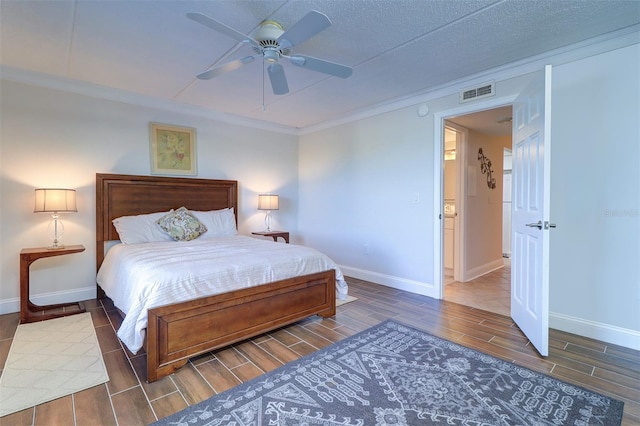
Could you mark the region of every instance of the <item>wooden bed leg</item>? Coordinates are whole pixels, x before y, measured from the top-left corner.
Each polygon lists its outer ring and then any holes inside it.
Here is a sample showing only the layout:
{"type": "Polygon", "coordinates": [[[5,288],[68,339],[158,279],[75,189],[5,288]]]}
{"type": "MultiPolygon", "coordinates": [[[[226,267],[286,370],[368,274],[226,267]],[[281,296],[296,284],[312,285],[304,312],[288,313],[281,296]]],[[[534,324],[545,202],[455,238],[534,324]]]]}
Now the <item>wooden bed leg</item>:
{"type": "Polygon", "coordinates": [[[323,318],[329,318],[335,316],[336,312],[335,309],[332,311],[327,311],[320,313],[317,314],[323,318]]]}
{"type": "Polygon", "coordinates": [[[334,317],[336,314],[336,308],[335,297],[332,304],[328,309],[317,313],[317,315],[323,318],[327,318],[334,317]]]}
{"type": "Polygon", "coordinates": [[[159,362],[158,357],[157,326],[157,316],[150,310],[148,314],[148,323],[146,331],[146,337],[147,343],[146,347],[147,355],[147,383],[155,382],[158,378],[158,366],[159,362]]]}
{"type": "Polygon", "coordinates": [[[172,362],[172,363],[161,366],[153,365],[153,363],[149,362],[149,358],[147,358],[147,382],[150,383],[154,382],[159,379],[163,378],[172,374],[187,364],[189,360],[185,359],[172,362]]]}
{"type": "Polygon", "coordinates": [[[97,299],[104,299],[106,298],[106,294],[102,288],[98,285],[97,286],[97,299]]]}
{"type": "Polygon", "coordinates": [[[147,380],[146,378],[147,383],[151,383],[157,380],[158,379],[157,374],[157,372],[153,367],[147,356],[147,380]]]}

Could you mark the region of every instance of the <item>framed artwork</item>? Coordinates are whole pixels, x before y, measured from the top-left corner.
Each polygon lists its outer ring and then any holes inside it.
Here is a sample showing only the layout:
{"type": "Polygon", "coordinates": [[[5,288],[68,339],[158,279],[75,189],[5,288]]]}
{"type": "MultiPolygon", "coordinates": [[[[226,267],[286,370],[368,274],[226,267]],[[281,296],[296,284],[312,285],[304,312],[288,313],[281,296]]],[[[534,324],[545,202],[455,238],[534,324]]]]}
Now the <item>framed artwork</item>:
{"type": "Polygon", "coordinates": [[[151,173],[165,175],[197,175],[196,140],[196,133],[194,128],[182,127],[158,123],[150,123],[151,173]]]}

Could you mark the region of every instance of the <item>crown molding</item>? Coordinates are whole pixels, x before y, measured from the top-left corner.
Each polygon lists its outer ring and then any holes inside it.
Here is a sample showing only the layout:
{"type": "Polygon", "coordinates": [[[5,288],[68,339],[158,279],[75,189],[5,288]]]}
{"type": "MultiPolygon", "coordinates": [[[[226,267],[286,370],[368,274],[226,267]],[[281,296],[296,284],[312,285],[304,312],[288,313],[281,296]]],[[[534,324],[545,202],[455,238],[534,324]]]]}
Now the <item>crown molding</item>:
{"type": "Polygon", "coordinates": [[[281,125],[221,112],[206,108],[140,94],[57,76],[14,68],[0,65],[0,78],[5,80],[102,99],[195,116],[241,126],[284,134],[300,136],[331,128],[405,108],[423,104],[436,99],[458,93],[468,87],[483,83],[489,80],[499,81],[521,76],[542,69],[547,63],[555,66],[640,43],[640,25],[634,25],[627,28],[541,54],[434,87],[419,93],[397,98],[393,100],[356,110],[339,118],[300,128],[281,125]]]}
{"type": "Polygon", "coordinates": [[[640,25],[634,25],[623,29],[560,48],[463,78],[456,80],[431,88],[420,93],[394,99],[394,100],[367,107],[336,119],[304,127],[299,129],[299,135],[309,134],[390,112],[419,105],[440,98],[458,93],[466,88],[492,81],[499,81],[517,77],[543,69],[545,65],[550,64],[556,66],[583,59],[588,57],[640,43],[640,25]]]}
{"type": "Polygon", "coordinates": [[[123,90],[57,76],[5,66],[0,66],[0,75],[1,79],[49,89],[72,93],[111,101],[118,102],[203,118],[256,129],[294,135],[298,135],[298,129],[296,128],[238,116],[233,114],[223,113],[210,109],[202,107],[130,92],[123,90]]]}

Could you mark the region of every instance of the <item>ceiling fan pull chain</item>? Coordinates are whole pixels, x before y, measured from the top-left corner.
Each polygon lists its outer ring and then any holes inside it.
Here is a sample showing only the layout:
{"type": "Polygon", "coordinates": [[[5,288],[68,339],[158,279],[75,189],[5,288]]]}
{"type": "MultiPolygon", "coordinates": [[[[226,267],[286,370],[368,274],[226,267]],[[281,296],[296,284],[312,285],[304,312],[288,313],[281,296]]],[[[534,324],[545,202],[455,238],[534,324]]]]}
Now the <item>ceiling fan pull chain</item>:
{"type": "Polygon", "coordinates": [[[262,62],[262,66],[263,70],[262,75],[262,112],[266,112],[265,99],[265,65],[263,60],[262,62]]]}

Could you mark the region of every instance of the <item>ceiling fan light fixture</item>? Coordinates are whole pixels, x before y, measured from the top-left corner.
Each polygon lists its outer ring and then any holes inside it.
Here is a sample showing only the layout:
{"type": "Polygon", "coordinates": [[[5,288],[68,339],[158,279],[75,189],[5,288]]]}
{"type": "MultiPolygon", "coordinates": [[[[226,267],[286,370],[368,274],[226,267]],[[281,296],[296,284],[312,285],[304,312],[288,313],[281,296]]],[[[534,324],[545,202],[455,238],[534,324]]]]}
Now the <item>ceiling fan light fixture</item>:
{"type": "Polygon", "coordinates": [[[263,53],[263,57],[265,61],[269,63],[273,63],[277,62],[279,58],[279,52],[273,49],[265,49],[263,53]]]}
{"type": "Polygon", "coordinates": [[[253,50],[257,53],[262,53],[261,50],[272,48],[275,50],[280,50],[280,45],[278,41],[279,38],[284,32],[282,25],[275,21],[268,20],[262,22],[258,28],[251,33],[252,38],[258,41],[259,46],[253,46],[253,50]]]}
{"type": "Polygon", "coordinates": [[[279,33],[275,33],[272,35],[266,36],[268,37],[277,39],[284,31],[284,29],[282,25],[276,21],[272,20],[265,20],[260,23],[259,28],[255,30],[254,35],[258,35],[260,33],[270,31],[279,31],[279,33]],[[275,35],[275,37],[272,36],[275,35]]]}

